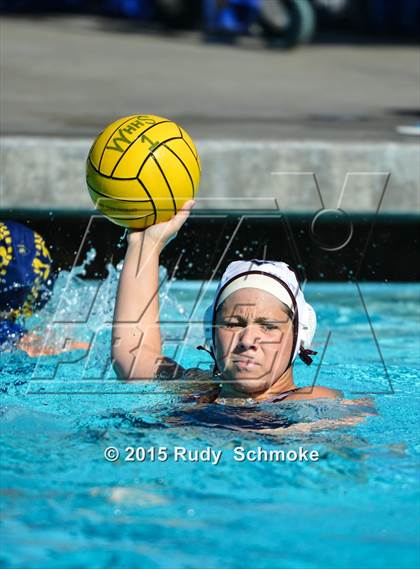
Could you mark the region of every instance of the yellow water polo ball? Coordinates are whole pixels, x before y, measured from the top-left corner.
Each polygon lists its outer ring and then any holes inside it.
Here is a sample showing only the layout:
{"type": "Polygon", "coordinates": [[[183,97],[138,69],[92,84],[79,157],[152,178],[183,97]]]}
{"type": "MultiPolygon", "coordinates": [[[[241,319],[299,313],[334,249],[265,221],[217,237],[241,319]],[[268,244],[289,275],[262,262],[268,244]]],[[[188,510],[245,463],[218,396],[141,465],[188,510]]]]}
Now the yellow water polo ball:
{"type": "Polygon", "coordinates": [[[195,146],[191,138],[181,127],[171,120],[153,115],[134,115],[119,119],[108,126],[97,136],[89,152],[86,167],[87,186],[95,207],[116,224],[129,228],[144,229],[154,224],[170,220],[181,209],[184,203],[197,195],[201,171],[200,160],[195,146]]]}

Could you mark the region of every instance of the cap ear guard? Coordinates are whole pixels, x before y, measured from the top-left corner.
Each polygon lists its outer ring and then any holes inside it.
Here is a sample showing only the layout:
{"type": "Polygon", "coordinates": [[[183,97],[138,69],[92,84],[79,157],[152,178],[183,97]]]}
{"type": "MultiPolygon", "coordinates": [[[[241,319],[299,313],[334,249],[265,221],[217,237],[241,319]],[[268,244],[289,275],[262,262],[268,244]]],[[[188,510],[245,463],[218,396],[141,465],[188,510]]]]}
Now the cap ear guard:
{"type": "Polygon", "coordinates": [[[213,304],[208,306],[204,314],[203,321],[204,333],[205,339],[205,343],[207,347],[212,347],[213,345],[213,304]]]}
{"type": "Polygon", "coordinates": [[[305,319],[302,323],[301,342],[301,346],[308,349],[311,347],[313,338],[315,334],[317,323],[316,314],[313,308],[310,304],[306,303],[306,315],[305,319]]]}
{"type": "Polygon", "coordinates": [[[305,364],[310,365],[312,362],[312,355],[317,355],[316,351],[311,350],[312,341],[315,334],[317,322],[316,314],[311,304],[305,303],[305,314],[300,323],[299,337],[300,341],[300,345],[298,349],[298,354],[300,358],[305,364]]]}
{"type": "Polygon", "coordinates": [[[206,351],[212,358],[214,362],[213,373],[214,375],[218,375],[220,373],[217,366],[213,343],[213,314],[214,304],[209,305],[204,313],[203,322],[205,341],[204,345],[200,345],[195,348],[197,349],[206,351]]]}

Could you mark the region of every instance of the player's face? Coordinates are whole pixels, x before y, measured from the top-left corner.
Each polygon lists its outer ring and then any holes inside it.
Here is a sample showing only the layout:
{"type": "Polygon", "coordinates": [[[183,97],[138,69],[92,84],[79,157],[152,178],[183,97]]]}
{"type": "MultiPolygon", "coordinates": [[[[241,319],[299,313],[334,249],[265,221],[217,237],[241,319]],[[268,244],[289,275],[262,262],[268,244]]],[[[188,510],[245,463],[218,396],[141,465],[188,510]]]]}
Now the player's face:
{"type": "Polygon", "coordinates": [[[287,312],[287,307],[271,294],[262,290],[251,288],[243,288],[230,295],[219,308],[217,312],[215,338],[216,361],[224,379],[237,391],[251,395],[255,395],[268,389],[287,369],[293,344],[293,323],[287,312]]]}

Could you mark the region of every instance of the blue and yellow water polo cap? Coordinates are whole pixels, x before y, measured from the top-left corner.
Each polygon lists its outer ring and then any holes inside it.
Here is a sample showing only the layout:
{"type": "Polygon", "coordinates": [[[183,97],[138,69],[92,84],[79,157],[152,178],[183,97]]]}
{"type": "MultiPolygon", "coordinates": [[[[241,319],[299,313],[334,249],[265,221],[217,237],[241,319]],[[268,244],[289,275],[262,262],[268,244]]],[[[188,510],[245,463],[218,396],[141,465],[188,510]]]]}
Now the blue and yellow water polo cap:
{"type": "Polygon", "coordinates": [[[29,316],[36,310],[42,307],[50,298],[54,280],[52,268],[52,260],[49,252],[42,237],[31,229],[19,223],[12,221],[0,221],[0,308],[3,318],[15,318],[21,316],[29,316]]]}

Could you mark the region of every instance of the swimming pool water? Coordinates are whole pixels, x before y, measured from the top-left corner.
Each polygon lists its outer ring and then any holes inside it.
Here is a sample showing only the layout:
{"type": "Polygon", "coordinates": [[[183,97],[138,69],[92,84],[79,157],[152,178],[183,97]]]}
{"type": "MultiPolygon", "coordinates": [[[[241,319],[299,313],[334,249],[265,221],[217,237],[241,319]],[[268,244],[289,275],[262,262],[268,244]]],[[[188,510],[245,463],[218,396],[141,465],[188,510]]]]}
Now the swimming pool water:
{"type": "MultiPolygon", "coordinates": [[[[418,564],[418,510],[419,506],[417,377],[419,354],[419,286],[400,284],[315,284],[306,286],[305,293],[318,312],[317,360],[310,369],[298,362],[295,372],[297,385],[311,383],[318,371],[317,383],[344,390],[347,399],[372,397],[376,410],[356,425],[301,433],[272,430],[287,425],[348,417],[370,409],[363,402],[353,409],[336,401],[235,406],[197,403],[183,397],[190,388],[162,382],[118,383],[109,367],[109,326],[118,272],[110,267],[110,275],[104,282],[84,281],[76,274],[61,273],[51,302],[29,325],[43,330],[50,319],[56,319],[49,342],[62,342],[65,335],[79,339],[96,337],[89,357],[82,351],[35,359],[20,352],[0,354],[2,401],[1,439],[2,563],[3,567],[36,568],[215,568],[415,568],[418,564]],[[234,462],[232,450],[236,447],[291,450],[299,447],[320,452],[318,462],[234,462]],[[106,447],[116,446],[124,457],[126,447],[167,447],[170,456],[166,462],[106,462],[103,453],[106,447]],[[224,452],[219,464],[173,461],[175,446],[199,450],[210,448],[224,452]]],[[[160,294],[166,354],[176,356],[186,366],[210,367],[210,359],[194,349],[203,339],[199,320],[215,289],[211,286],[193,311],[201,283],[169,283],[160,294]],[[198,321],[187,329],[187,320],[198,321]]]]}

